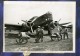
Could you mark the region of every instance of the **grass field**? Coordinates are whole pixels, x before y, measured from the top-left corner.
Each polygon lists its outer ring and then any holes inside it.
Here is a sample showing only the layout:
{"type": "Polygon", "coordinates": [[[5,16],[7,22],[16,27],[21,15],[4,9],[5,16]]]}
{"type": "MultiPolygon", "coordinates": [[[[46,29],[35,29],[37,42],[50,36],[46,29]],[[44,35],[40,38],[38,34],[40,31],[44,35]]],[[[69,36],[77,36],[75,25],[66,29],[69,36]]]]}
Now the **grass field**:
{"type": "Polygon", "coordinates": [[[5,38],[4,42],[5,40],[5,51],[9,51],[13,52],[18,51],[72,51],[73,49],[73,40],[72,33],[69,33],[69,39],[67,39],[63,40],[63,39],[59,41],[56,41],[58,40],[54,38],[54,41],[51,41],[50,36],[44,36],[43,41],[44,42],[37,43],[33,43],[35,42],[35,38],[30,38],[28,42],[28,43],[20,45],[17,44],[15,38],[11,38],[11,35],[10,38],[5,38]]]}

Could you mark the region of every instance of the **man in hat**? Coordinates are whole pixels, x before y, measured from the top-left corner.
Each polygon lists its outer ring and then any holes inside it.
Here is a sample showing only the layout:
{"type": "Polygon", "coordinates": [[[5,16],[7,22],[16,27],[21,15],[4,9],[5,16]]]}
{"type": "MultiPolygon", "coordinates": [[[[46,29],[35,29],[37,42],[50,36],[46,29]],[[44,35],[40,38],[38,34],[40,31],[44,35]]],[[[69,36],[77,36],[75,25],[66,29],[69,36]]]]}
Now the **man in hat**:
{"type": "Polygon", "coordinates": [[[40,38],[42,43],[43,41],[43,31],[41,27],[39,25],[36,31],[36,40],[35,38],[36,43],[39,43],[40,38]]]}

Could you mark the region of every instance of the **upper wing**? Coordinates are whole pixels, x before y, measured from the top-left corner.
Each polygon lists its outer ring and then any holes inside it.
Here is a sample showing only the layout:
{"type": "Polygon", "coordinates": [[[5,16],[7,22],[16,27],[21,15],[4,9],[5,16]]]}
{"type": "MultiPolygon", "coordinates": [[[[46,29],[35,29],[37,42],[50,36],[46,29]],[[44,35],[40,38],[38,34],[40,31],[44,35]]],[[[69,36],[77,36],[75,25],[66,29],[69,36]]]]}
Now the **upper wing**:
{"type": "Polygon", "coordinates": [[[71,28],[72,28],[72,24],[70,22],[69,24],[63,25],[62,26],[62,27],[71,28]]]}
{"type": "Polygon", "coordinates": [[[60,24],[58,25],[66,25],[71,23],[72,22],[69,22],[60,24]]]}

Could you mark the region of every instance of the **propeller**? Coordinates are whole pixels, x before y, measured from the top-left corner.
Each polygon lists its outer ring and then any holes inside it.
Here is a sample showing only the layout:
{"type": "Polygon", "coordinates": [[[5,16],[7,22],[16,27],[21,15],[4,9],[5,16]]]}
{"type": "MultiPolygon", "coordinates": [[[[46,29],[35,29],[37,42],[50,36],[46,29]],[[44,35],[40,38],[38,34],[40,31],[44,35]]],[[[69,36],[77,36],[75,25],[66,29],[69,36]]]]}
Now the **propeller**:
{"type": "Polygon", "coordinates": [[[58,22],[62,19],[60,18],[58,22]]]}
{"type": "Polygon", "coordinates": [[[24,20],[20,20],[26,23],[28,27],[30,27],[32,33],[33,31],[32,26],[33,28],[33,22],[32,24],[29,20],[29,23],[26,19],[26,21],[24,20]]]}
{"type": "Polygon", "coordinates": [[[27,20],[25,21],[26,20],[22,20],[20,21],[27,22],[27,20]]]}

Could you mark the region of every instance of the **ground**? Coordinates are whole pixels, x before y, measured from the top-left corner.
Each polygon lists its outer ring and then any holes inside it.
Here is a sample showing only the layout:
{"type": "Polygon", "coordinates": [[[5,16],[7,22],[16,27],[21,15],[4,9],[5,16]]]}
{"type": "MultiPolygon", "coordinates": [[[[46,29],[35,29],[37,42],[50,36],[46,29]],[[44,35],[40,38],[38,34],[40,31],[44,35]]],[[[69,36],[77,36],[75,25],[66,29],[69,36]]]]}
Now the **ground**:
{"type": "Polygon", "coordinates": [[[35,42],[35,38],[30,38],[28,42],[28,43],[20,45],[17,44],[15,38],[10,38],[12,37],[8,38],[5,38],[4,42],[5,40],[5,51],[13,51],[11,52],[16,51],[72,51],[73,49],[73,44],[72,46],[73,42],[72,39],[73,41],[72,33],[69,33],[69,39],[64,39],[66,40],[63,39],[59,41],[58,40],[54,38],[54,42],[53,40],[52,42],[49,36],[44,36],[44,41],[39,43],[33,43],[35,42]]]}

